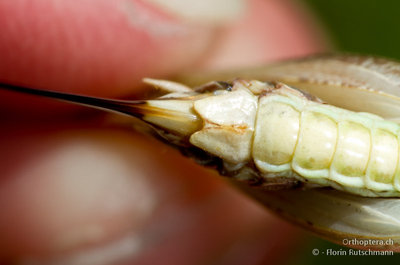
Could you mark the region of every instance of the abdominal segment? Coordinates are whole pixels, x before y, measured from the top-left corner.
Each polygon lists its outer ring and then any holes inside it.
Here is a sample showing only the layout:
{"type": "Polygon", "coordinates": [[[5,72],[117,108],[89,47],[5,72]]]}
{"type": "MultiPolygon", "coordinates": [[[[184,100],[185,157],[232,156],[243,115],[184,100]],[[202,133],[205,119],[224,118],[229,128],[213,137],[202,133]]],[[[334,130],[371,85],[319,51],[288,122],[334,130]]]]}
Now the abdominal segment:
{"type": "Polygon", "coordinates": [[[302,181],[328,186],[365,196],[400,196],[399,175],[399,136],[400,126],[371,114],[357,113],[338,108],[333,106],[311,101],[288,93],[272,94],[260,96],[255,126],[252,150],[252,157],[257,168],[267,180],[284,176],[294,176],[302,181]]]}

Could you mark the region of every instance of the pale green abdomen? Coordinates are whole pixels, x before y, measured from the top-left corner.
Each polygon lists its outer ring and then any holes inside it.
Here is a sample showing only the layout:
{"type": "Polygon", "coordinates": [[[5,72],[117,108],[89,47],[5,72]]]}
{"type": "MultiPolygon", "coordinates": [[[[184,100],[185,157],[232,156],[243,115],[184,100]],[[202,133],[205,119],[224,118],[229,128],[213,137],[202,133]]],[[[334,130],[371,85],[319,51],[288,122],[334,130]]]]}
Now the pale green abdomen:
{"type": "Polygon", "coordinates": [[[271,94],[260,98],[256,120],[252,151],[252,156],[258,169],[267,177],[284,176],[291,176],[290,171],[296,172],[295,176],[310,182],[327,185],[368,196],[398,196],[400,191],[399,144],[399,136],[400,126],[370,114],[357,113],[295,97],[290,98],[285,96],[271,94]]]}

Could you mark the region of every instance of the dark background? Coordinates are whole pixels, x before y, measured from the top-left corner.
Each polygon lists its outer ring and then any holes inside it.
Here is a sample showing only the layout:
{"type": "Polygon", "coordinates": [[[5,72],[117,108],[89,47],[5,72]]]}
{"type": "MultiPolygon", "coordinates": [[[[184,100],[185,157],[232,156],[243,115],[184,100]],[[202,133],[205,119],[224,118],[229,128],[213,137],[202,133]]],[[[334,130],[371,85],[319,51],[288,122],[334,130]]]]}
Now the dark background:
{"type": "MultiPolygon", "coordinates": [[[[373,0],[297,0],[303,2],[308,7],[329,37],[335,50],[343,52],[348,52],[360,54],[381,56],[390,58],[400,60],[400,1],[392,0],[383,0],[379,1],[373,0]]],[[[299,242],[297,251],[288,254],[291,258],[287,265],[302,264],[312,265],[314,264],[339,265],[355,264],[361,262],[361,264],[400,264],[400,255],[396,254],[393,256],[327,256],[323,254],[316,256],[312,255],[312,250],[316,248],[321,252],[328,250],[326,249],[344,250],[348,253],[347,248],[342,246],[337,245],[310,235],[304,242],[299,242]]]]}
{"type": "Polygon", "coordinates": [[[383,0],[379,1],[373,0],[298,0],[304,2],[314,14],[317,19],[328,34],[335,48],[340,51],[353,52],[371,55],[378,55],[400,60],[400,1],[394,0],[383,0]]]}

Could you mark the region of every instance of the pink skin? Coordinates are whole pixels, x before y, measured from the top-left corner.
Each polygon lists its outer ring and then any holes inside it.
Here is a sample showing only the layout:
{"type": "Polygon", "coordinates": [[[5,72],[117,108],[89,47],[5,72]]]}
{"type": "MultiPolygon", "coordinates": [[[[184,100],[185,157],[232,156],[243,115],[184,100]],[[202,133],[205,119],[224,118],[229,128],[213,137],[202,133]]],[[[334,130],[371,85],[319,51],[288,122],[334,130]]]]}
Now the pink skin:
{"type": "Polygon", "coordinates": [[[116,96],[131,91],[133,84],[139,84],[143,76],[160,75],[178,71],[194,61],[210,43],[213,31],[210,27],[186,24],[141,1],[80,0],[78,4],[73,1],[61,1],[37,0],[34,4],[26,0],[0,1],[0,25],[2,25],[2,33],[0,37],[0,50],[2,54],[2,61],[0,65],[0,78],[24,83],[37,87],[74,92],[91,92],[100,96],[116,96]]]}
{"type": "MultiPolygon", "coordinates": [[[[215,30],[209,26],[184,23],[178,19],[164,13],[158,9],[139,0],[121,0],[117,1],[103,0],[83,0],[78,3],[74,1],[39,0],[32,4],[29,0],[0,1],[0,23],[2,30],[0,37],[1,62],[0,67],[0,79],[46,89],[85,93],[97,96],[115,97],[131,93],[141,87],[141,79],[146,76],[161,76],[178,71],[194,62],[211,43],[215,30]]],[[[7,111],[21,112],[12,101],[22,100],[22,106],[30,106],[32,110],[49,109],[49,104],[41,100],[31,103],[32,97],[19,97],[7,92],[1,92],[0,97],[5,99],[0,109],[7,111]]]]}
{"type": "Polygon", "coordinates": [[[234,21],[232,25],[219,33],[217,39],[207,57],[200,61],[199,65],[208,69],[221,69],[229,67],[231,68],[264,64],[267,62],[303,56],[323,51],[326,45],[322,40],[322,35],[312,21],[311,17],[299,17],[299,10],[304,11],[302,7],[291,2],[282,0],[284,1],[251,1],[249,2],[247,11],[240,20],[234,21]],[[297,23],[300,19],[302,23],[297,23]]]}
{"type": "MultiPolygon", "coordinates": [[[[294,245],[292,240],[298,233],[296,229],[267,213],[264,209],[230,187],[213,172],[196,165],[172,149],[156,141],[133,132],[124,119],[104,118],[100,112],[88,112],[63,103],[52,104],[50,100],[38,99],[8,92],[0,92],[2,129],[0,133],[1,158],[0,203],[0,262],[35,260],[40,263],[51,262],[57,265],[59,259],[75,264],[89,259],[88,264],[212,264],[259,264],[267,261],[272,264],[281,262],[288,248],[294,245]],[[16,108],[30,113],[29,118],[17,114],[16,108]],[[62,118],[58,115],[58,108],[65,109],[62,118]]],[[[0,2],[0,27],[4,29],[0,37],[0,79],[27,84],[36,87],[102,96],[114,97],[137,93],[141,88],[139,82],[143,76],[162,76],[176,73],[193,65],[209,68],[255,63],[284,56],[297,56],[321,49],[321,42],[313,37],[311,26],[284,1],[252,0],[248,11],[241,23],[237,22],[220,32],[216,41],[214,28],[193,23],[189,24],[141,1],[96,1],[16,0],[0,2]],[[284,32],[280,38],[265,38],[265,32],[284,32]],[[257,48],[257,57],[247,43],[249,39],[257,48]],[[246,28],[251,30],[251,36],[246,38],[246,28]],[[276,15],[261,16],[265,12],[276,15]],[[207,59],[201,54],[213,56],[207,59]],[[221,52],[223,47],[230,51],[221,52]]]]}

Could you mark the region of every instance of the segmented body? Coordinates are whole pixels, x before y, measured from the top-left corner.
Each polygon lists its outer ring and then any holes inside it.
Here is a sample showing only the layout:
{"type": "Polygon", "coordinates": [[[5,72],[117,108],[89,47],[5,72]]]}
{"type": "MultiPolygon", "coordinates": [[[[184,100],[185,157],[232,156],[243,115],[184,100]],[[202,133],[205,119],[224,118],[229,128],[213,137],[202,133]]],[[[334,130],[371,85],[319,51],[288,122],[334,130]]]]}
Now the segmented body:
{"type": "Polygon", "coordinates": [[[204,121],[204,127],[190,137],[190,143],[223,159],[233,166],[239,177],[242,171],[238,169],[255,165],[257,173],[267,182],[277,178],[294,178],[302,181],[328,186],[365,196],[400,196],[399,141],[400,125],[367,113],[357,113],[311,100],[298,91],[282,85],[275,89],[263,90],[258,83],[237,82],[232,92],[211,96],[194,102],[194,108],[204,121]]]}
{"type": "MultiPolygon", "coordinates": [[[[137,117],[154,127],[173,145],[195,147],[200,151],[210,154],[224,163],[218,168],[221,174],[231,176],[237,179],[274,187],[290,187],[298,181],[332,187],[364,196],[381,197],[389,196],[400,197],[400,165],[399,161],[400,125],[383,119],[373,114],[354,112],[323,103],[312,96],[281,83],[274,84],[257,81],[236,80],[231,83],[219,82],[204,85],[193,90],[183,85],[168,81],[147,79],[147,83],[161,88],[172,93],[151,100],[125,101],[102,99],[2,84],[4,88],[27,93],[40,95],[119,112],[137,117]]],[[[201,157],[198,162],[207,164],[201,157]]]]}
{"type": "MultiPolygon", "coordinates": [[[[364,196],[377,197],[393,196],[400,197],[399,156],[399,125],[382,119],[372,114],[352,112],[319,102],[316,98],[282,84],[275,85],[256,81],[213,82],[194,89],[182,84],[164,80],[144,79],[146,83],[171,93],[159,98],[150,100],[128,101],[105,99],[40,90],[0,82],[0,88],[48,97],[130,115],[141,119],[157,130],[169,144],[178,145],[185,155],[192,157],[202,165],[214,166],[220,173],[251,184],[239,186],[248,194],[273,210],[308,229],[337,242],[350,238],[390,239],[395,244],[391,246],[374,245],[375,248],[387,248],[399,251],[400,233],[400,207],[398,198],[367,198],[324,189],[295,190],[271,192],[253,187],[258,186],[269,189],[289,188],[301,182],[327,186],[364,196]]],[[[235,72],[200,74],[181,79],[183,83],[195,86],[213,80],[231,80],[238,77],[261,80],[279,81],[322,98],[331,104],[356,111],[369,111],[391,120],[400,120],[400,63],[383,59],[368,57],[334,55],[295,60],[259,68],[243,69],[235,72]]]]}

